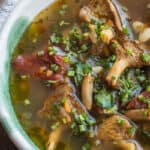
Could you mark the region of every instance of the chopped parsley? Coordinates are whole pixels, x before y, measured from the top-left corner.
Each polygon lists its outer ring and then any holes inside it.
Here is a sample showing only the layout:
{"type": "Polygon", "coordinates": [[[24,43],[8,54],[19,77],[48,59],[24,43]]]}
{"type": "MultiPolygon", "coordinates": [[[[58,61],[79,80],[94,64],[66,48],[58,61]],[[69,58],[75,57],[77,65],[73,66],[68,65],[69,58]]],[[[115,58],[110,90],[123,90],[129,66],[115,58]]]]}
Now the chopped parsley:
{"type": "Polygon", "coordinates": [[[133,80],[129,78],[130,79],[126,78],[124,77],[126,76],[122,76],[120,79],[120,82],[121,86],[119,90],[120,92],[120,96],[122,103],[122,105],[126,105],[130,99],[132,94],[135,92],[133,91],[135,91],[139,88],[139,84],[133,80]]]}
{"type": "Polygon", "coordinates": [[[73,70],[69,70],[67,74],[69,77],[74,77],[75,73],[75,71],[73,70]]]}
{"type": "Polygon", "coordinates": [[[61,27],[65,25],[69,25],[71,23],[66,22],[63,20],[59,23],[59,27],[60,25],[61,27]]]}
{"type": "Polygon", "coordinates": [[[150,108],[150,99],[145,97],[142,95],[141,94],[138,98],[140,101],[145,103],[149,106],[147,107],[150,108]]]}
{"type": "Polygon", "coordinates": [[[147,92],[150,92],[150,86],[147,86],[146,89],[147,92]]]}
{"type": "Polygon", "coordinates": [[[146,63],[150,62],[150,54],[148,53],[144,53],[141,55],[141,59],[146,63]]]}
{"type": "Polygon", "coordinates": [[[112,46],[114,48],[118,48],[119,44],[117,41],[113,43],[112,46]]]}
{"type": "Polygon", "coordinates": [[[133,56],[133,50],[129,48],[126,49],[127,54],[131,56],[132,54],[133,56]]]}
{"type": "Polygon", "coordinates": [[[119,118],[117,122],[118,122],[119,125],[123,125],[124,121],[122,118],[119,118]]]}
{"type": "Polygon", "coordinates": [[[81,149],[84,150],[90,150],[90,145],[91,144],[87,143],[83,145],[81,149]]]}
{"type": "Polygon", "coordinates": [[[51,64],[51,70],[55,72],[57,71],[59,67],[58,66],[57,64],[51,64]]]}
{"type": "Polygon", "coordinates": [[[49,55],[53,55],[57,53],[57,52],[54,47],[48,47],[48,49],[49,55]]]}
{"type": "Polygon", "coordinates": [[[91,132],[95,132],[93,130],[93,125],[95,124],[95,120],[88,115],[89,114],[84,113],[78,114],[76,110],[75,109],[72,111],[74,120],[70,127],[71,127],[72,131],[73,129],[73,134],[75,135],[79,135],[83,133],[87,133],[91,134],[91,132]]]}
{"type": "Polygon", "coordinates": [[[59,14],[63,17],[65,14],[68,8],[68,5],[67,4],[63,4],[59,12],[59,14]]]}
{"type": "Polygon", "coordinates": [[[53,44],[57,44],[61,42],[61,36],[55,33],[51,35],[50,38],[50,42],[53,44]]]}
{"type": "Polygon", "coordinates": [[[127,35],[129,34],[129,31],[127,27],[123,27],[123,28],[122,32],[127,35]]]}
{"type": "Polygon", "coordinates": [[[129,135],[133,135],[135,133],[136,129],[133,125],[132,127],[128,129],[128,133],[129,135]]]}
{"type": "Polygon", "coordinates": [[[84,76],[87,75],[92,72],[92,69],[90,65],[86,63],[76,63],[74,67],[75,73],[74,79],[76,84],[76,85],[80,85],[81,82],[84,76]]]}
{"type": "Polygon", "coordinates": [[[61,123],[58,122],[54,123],[51,127],[52,130],[54,130],[58,128],[60,124],[61,123]]]}

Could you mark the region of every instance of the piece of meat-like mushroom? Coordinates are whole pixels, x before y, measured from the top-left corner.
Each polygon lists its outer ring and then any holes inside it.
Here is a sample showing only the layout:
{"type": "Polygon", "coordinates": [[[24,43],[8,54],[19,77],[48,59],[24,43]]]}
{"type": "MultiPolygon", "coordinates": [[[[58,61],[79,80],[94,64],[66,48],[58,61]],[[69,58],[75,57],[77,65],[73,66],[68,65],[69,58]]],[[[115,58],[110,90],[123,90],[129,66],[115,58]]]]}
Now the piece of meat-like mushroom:
{"type": "Polygon", "coordinates": [[[132,109],[134,110],[129,110],[125,112],[125,115],[131,119],[131,120],[136,121],[150,121],[150,109],[132,109]]]}
{"type": "Polygon", "coordinates": [[[143,92],[139,95],[135,97],[127,104],[126,108],[127,110],[138,109],[147,109],[149,107],[150,99],[150,92],[146,91],[143,92]]]}
{"type": "Polygon", "coordinates": [[[69,69],[69,64],[64,62],[64,56],[58,55],[50,55],[48,50],[43,50],[41,51],[35,52],[31,54],[26,54],[17,56],[17,57],[12,60],[12,65],[16,72],[20,74],[27,75],[31,76],[33,78],[45,80],[52,80],[59,81],[63,79],[63,77],[67,71],[68,67],[69,69]],[[53,69],[51,69],[51,65],[57,66],[53,69]]]}
{"type": "Polygon", "coordinates": [[[110,86],[115,87],[117,86],[117,81],[118,83],[119,78],[123,72],[126,68],[135,67],[137,67],[150,66],[150,62],[149,58],[148,60],[144,58],[146,54],[147,55],[150,55],[149,51],[146,51],[140,48],[137,42],[129,40],[125,40],[125,39],[123,40],[117,40],[119,41],[113,40],[112,42],[112,46],[116,55],[116,60],[112,67],[108,73],[106,80],[110,86]]]}
{"type": "Polygon", "coordinates": [[[130,122],[126,119],[118,115],[115,115],[105,120],[103,124],[102,122],[102,126],[101,124],[98,130],[98,138],[103,141],[112,141],[125,140],[132,139],[134,137],[135,131],[131,132],[130,131],[133,127],[130,122]]]}

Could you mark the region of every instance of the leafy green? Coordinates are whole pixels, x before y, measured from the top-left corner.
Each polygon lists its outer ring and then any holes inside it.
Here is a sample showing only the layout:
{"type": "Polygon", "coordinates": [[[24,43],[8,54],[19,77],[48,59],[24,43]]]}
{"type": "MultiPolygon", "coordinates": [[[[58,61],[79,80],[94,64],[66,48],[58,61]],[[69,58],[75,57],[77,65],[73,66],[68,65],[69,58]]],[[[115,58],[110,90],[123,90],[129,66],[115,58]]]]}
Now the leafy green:
{"type": "Polygon", "coordinates": [[[74,68],[75,70],[75,74],[74,78],[76,85],[79,85],[81,82],[84,76],[87,75],[92,72],[92,69],[90,65],[85,63],[76,63],[74,68]]]}
{"type": "Polygon", "coordinates": [[[111,92],[110,94],[106,89],[103,89],[96,94],[95,95],[94,97],[96,104],[97,105],[105,109],[109,109],[112,108],[112,104],[113,106],[112,102],[113,98],[112,100],[111,92]]]}
{"type": "Polygon", "coordinates": [[[127,35],[129,34],[129,29],[127,27],[123,27],[123,28],[122,32],[127,35]]]}

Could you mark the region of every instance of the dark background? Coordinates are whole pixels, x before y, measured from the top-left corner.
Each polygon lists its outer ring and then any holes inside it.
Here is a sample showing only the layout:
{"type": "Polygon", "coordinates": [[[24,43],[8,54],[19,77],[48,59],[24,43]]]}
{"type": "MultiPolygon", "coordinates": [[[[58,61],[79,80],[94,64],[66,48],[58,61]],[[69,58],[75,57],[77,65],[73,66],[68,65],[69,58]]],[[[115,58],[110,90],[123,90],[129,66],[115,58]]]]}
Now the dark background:
{"type": "Polygon", "coordinates": [[[4,127],[3,129],[2,125],[0,125],[0,150],[17,150],[17,149],[14,145],[10,140],[5,132],[4,127]]]}

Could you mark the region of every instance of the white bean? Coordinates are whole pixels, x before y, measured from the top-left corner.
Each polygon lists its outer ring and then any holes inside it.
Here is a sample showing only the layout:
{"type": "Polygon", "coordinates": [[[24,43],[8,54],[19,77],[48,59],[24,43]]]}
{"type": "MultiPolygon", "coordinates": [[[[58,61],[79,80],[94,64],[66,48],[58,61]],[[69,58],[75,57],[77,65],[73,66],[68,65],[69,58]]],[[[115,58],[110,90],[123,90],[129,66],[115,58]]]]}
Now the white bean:
{"type": "Polygon", "coordinates": [[[150,38],[150,27],[145,29],[144,28],[143,33],[142,31],[139,35],[139,41],[142,42],[147,42],[150,38]]]}
{"type": "Polygon", "coordinates": [[[143,23],[139,21],[134,21],[136,22],[133,22],[132,26],[134,31],[137,33],[139,33],[143,31],[144,29],[144,23],[143,23]]]}

